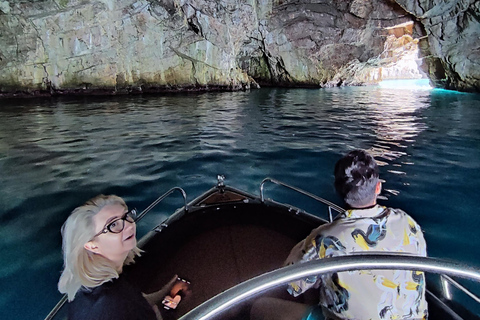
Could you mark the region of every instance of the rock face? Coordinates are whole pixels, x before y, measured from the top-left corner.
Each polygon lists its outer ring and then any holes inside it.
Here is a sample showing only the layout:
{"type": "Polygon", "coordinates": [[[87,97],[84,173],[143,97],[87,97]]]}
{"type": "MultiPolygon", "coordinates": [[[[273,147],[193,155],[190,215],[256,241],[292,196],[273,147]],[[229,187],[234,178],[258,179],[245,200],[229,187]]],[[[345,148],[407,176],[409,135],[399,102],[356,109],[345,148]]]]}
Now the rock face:
{"type": "Polygon", "coordinates": [[[281,1],[273,7],[265,26],[261,24],[259,30],[262,37],[249,47],[245,46],[247,51],[240,63],[241,68],[262,84],[308,85],[319,86],[359,85],[373,83],[383,79],[382,74],[383,67],[391,66],[389,42],[395,42],[395,40],[387,41],[389,32],[386,28],[412,21],[412,17],[392,1],[384,0],[355,0],[351,1],[281,1]]]}
{"type": "Polygon", "coordinates": [[[414,66],[421,63],[425,72],[439,85],[461,90],[479,90],[479,4],[474,0],[456,1],[454,6],[447,6],[440,0],[407,1],[397,0],[400,6],[392,0],[241,0],[7,0],[0,0],[0,95],[20,92],[53,94],[85,92],[122,93],[173,90],[237,90],[259,85],[314,86],[360,85],[377,82],[382,79],[400,77],[418,78],[423,74],[414,66]],[[417,57],[417,44],[427,59],[417,57]],[[452,41],[462,41],[458,47],[452,41]]]}
{"type": "Polygon", "coordinates": [[[437,86],[463,91],[473,91],[480,92],[480,0],[451,0],[447,1],[439,0],[396,0],[405,10],[414,15],[424,27],[428,36],[428,49],[430,53],[425,59],[430,79],[435,82],[437,86]]]}

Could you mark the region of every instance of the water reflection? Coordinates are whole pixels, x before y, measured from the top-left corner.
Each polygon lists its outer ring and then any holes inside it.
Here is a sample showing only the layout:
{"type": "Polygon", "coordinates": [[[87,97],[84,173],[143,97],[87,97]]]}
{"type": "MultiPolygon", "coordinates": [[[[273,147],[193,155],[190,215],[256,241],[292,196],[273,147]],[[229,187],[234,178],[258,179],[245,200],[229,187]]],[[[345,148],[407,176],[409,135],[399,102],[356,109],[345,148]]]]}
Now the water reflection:
{"type": "MultiPolygon", "coordinates": [[[[186,161],[196,154],[207,155],[224,155],[273,152],[285,149],[305,149],[336,152],[340,150],[359,147],[369,149],[384,166],[405,155],[405,149],[426,126],[419,111],[429,105],[429,93],[380,89],[336,88],[331,90],[260,90],[249,93],[223,93],[196,95],[159,97],[154,99],[137,98],[117,99],[98,99],[91,101],[60,100],[52,106],[45,104],[24,107],[21,112],[11,113],[4,110],[0,123],[0,162],[9,175],[2,175],[0,182],[11,187],[0,190],[0,201],[7,204],[5,210],[11,209],[23,201],[21,194],[32,196],[88,185],[101,189],[106,187],[105,183],[121,186],[127,184],[125,177],[137,179],[160,179],[162,164],[178,161],[186,161]]],[[[402,171],[398,168],[393,173],[402,171]]]]}
{"type": "Polygon", "coordinates": [[[154,98],[98,99],[92,101],[64,100],[60,99],[53,105],[45,103],[21,107],[21,111],[2,110],[0,125],[0,160],[8,175],[2,175],[1,182],[11,187],[0,191],[0,201],[7,204],[7,210],[19,204],[23,200],[16,196],[24,191],[32,196],[82,185],[102,186],[107,182],[125,186],[125,176],[140,174],[145,176],[145,168],[150,168],[146,175],[158,180],[159,165],[176,161],[185,161],[196,154],[244,154],[250,152],[272,152],[284,149],[337,150],[357,147],[368,148],[384,166],[405,154],[405,149],[426,126],[419,111],[430,104],[428,92],[403,91],[383,89],[336,88],[331,90],[260,90],[249,93],[223,93],[183,96],[171,96],[154,98]]]}
{"type": "Polygon", "coordinates": [[[371,150],[377,157],[385,159],[390,162],[395,159],[406,155],[405,149],[410,144],[414,142],[416,137],[427,127],[423,120],[421,113],[422,109],[426,108],[430,105],[429,96],[429,92],[425,92],[421,93],[408,90],[384,90],[373,90],[371,98],[378,102],[369,105],[372,116],[372,120],[375,125],[374,130],[377,136],[378,141],[371,150]]]}
{"type": "Polygon", "coordinates": [[[304,146],[303,139],[310,138],[311,148],[328,149],[335,149],[339,143],[358,147],[358,142],[376,140],[370,149],[376,156],[385,160],[384,164],[405,155],[405,149],[426,127],[421,114],[422,109],[430,106],[429,92],[403,91],[374,88],[367,90],[360,88],[334,88],[328,91],[318,90],[316,92],[305,90],[283,92],[279,90],[270,91],[268,97],[260,97],[258,103],[261,111],[263,105],[275,106],[267,109],[263,118],[255,117],[256,123],[262,124],[261,129],[272,128],[271,136],[275,131],[278,136],[290,136],[288,143],[300,142],[300,147],[304,146]],[[271,124],[271,119],[276,119],[275,123],[271,124]],[[275,101],[282,101],[281,105],[275,101]]]}

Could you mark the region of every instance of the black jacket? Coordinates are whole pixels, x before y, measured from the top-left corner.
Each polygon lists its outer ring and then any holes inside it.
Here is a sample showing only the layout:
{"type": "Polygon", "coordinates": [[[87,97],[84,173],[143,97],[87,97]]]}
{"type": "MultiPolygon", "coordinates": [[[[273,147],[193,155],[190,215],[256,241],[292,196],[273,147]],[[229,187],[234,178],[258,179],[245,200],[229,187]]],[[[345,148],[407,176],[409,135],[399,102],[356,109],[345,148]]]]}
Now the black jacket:
{"type": "Polygon", "coordinates": [[[68,310],[68,320],[130,320],[156,320],[155,314],[152,308],[142,294],[139,288],[128,282],[124,277],[120,276],[119,278],[105,283],[98,287],[92,288],[81,288],[77,293],[73,301],[69,303],[68,310]]]}

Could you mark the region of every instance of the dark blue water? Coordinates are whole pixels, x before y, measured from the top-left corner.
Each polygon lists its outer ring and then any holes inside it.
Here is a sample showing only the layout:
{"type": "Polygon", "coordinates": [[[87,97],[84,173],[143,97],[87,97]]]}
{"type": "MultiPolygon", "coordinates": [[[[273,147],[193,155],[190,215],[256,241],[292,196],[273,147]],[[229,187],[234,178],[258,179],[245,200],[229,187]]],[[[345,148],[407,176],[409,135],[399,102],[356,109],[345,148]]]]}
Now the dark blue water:
{"type": "MultiPolygon", "coordinates": [[[[480,96],[424,88],[396,89],[393,85],[386,87],[362,87],[313,90],[299,89],[263,89],[247,92],[154,96],[0,101],[0,254],[2,261],[0,268],[0,309],[5,319],[43,319],[61,296],[55,288],[62,267],[60,227],[72,209],[98,193],[115,193],[125,198],[130,205],[142,209],[171,187],[180,186],[185,189],[190,200],[215,184],[217,174],[225,174],[229,184],[256,194],[263,177],[273,177],[339,203],[332,186],[332,170],[336,159],[353,148],[369,149],[381,164],[381,176],[385,179],[382,204],[406,209],[424,229],[431,256],[460,260],[480,267],[477,248],[480,243],[477,229],[480,225],[478,188],[480,179],[480,96]]],[[[182,203],[173,197],[159,210],[148,215],[139,225],[140,233],[144,233],[182,203]]],[[[283,192],[269,186],[267,196],[284,196],[283,192]]],[[[299,206],[303,204],[311,211],[320,212],[316,205],[302,200],[299,206]]]]}

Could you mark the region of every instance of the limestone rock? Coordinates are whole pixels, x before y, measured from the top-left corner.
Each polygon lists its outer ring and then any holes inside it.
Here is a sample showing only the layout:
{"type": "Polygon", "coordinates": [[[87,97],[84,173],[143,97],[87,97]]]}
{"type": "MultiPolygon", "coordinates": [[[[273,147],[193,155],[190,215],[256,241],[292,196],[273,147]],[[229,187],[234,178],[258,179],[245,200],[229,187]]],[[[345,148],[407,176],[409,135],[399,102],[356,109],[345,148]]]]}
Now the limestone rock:
{"type": "Polygon", "coordinates": [[[211,21],[202,29],[196,29],[194,21],[208,21],[210,17],[201,11],[211,12],[208,6],[204,8],[194,2],[184,3],[177,1],[113,0],[94,1],[70,0],[59,1],[43,0],[18,3],[10,2],[8,14],[0,14],[0,91],[24,89],[61,92],[92,91],[109,92],[187,89],[235,89],[248,88],[251,82],[247,74],[238,68],[235,60],[237,48],[233,47],[235,37],[243,37],[244,28],[234,24],[246,22],[241,19],[234,20],[218,5],[222,17],[211,21]]]}
{"type": "Polygon", "coordinates": [[[0,0],[0,95],[22,92],[39,94],[84,93],[120,93],[174,90],[239,90],[261,85],[316,87],[375,83],[384,78],[423,76],[414,65],[418,63],[437,84],[462,90],[479,90],[479,25],[478,20],[479,4],[473,0],[454,1],[428,0],[396,0],[401,6],[391,0],[318,0],[91,0],[0,0]],[[409,30],[399,27],[405,24],[412,26],[409,30]],[[419,51],[426,59],[418,58],[419,51]]]}
{"type": "Polygon", "coordinates": [[[480,2],[476,0],[451,0],[447,1],[439,0],[394,0],[407,11],[415,16],[424,27],[427,37],[428,44],[424,44],[424,49],[426,57],[426,68],[430,78],[437,86],[464,91],[473,91],[480,92],[480,2]]]}

